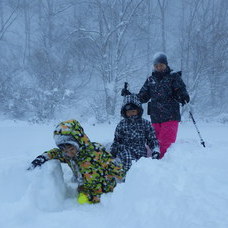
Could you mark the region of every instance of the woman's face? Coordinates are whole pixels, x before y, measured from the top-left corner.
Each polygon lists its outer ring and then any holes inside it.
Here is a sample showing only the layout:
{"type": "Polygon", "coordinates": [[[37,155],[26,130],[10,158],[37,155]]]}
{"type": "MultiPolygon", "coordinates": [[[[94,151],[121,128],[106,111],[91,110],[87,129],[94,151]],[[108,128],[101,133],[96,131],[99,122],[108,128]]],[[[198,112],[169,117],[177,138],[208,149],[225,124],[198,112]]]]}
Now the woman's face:
{"type": "Polygon", "coordinates": [[[158,72],[164,72],[165,71],[167,67],[166,64],[160,63],[154,65],[154,69],[158,72]]]}
{"type": "Polygon", "coordinates": [[[75,157],[76,156],[78,152],[77,148],[72,145],[68,144],[65,145],[61,148],[64,154],[71,158],[75,157]]]}

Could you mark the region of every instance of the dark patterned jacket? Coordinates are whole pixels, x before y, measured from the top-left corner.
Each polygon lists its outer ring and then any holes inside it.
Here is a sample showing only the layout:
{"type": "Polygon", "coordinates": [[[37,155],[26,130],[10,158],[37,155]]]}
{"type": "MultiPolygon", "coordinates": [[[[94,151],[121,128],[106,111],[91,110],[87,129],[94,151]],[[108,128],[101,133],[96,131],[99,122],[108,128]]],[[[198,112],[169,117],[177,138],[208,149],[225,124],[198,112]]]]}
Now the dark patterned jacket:
{"type": "Polygon", "coordinates": [[[111,147],[111,152],[114,157],[118,157],[122,160],[124,167],[126,171],[130,168],[132,164],[132,160],[137,160],[143,157],[147,157],[147,150],[144,144],[147,144],[152,151],[159,152],[159,146],[155,134],[153,127],[151,125],[150,121],[142,118],[143,109],[141,103],[136,95],[129,95],[124,98],[124,102],[121,109],[121,115],[125,118],[120,121],[116,128],[115,132],[114,141],[111,147]],[[131,103],[131,104],[136,104],[139,108],[139,116],[127,117],[125,109],[126,105],[131,103]]]}
{"type": "Polygon", "coordinates": [[[169,66],[165,73],[153,72],[151,76],[147,79],[140,91],[138,95],[142,103],[146,103],[150,100],[148,107],[148,114],[150,115],[152,123],[160,123],[174,120],[179,121],[181,120],[179,102],[181,103],[184,97],[189,96],[184,83],[181,77],[181,72],[171,72],[169,66]]]}

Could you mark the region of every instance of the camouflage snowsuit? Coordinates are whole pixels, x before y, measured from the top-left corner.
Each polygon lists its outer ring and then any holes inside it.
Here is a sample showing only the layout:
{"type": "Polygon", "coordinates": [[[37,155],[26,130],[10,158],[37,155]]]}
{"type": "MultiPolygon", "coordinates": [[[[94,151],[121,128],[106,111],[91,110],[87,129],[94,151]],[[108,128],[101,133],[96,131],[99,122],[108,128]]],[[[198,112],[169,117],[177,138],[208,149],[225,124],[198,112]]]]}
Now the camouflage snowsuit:
{"type": "Polygon", "coordinates": [[[61,161],[59,162],[67,163],[72,170],[79,184],[78,191],[84,193],[92,203],[96,203],[100,201],[100,195],[103,193],[112,192],[116,184],[116,178],[120,180],[126,175],[122,168],[122,164],[117,162],[112,159],[112,155],[108,152],[107,152],[103,146],[97,143],[90,141],[80,124],[77,120],[69,120],[59,124],[53,134],[69,135],[73,136],[75,140],[79,145],[79,152],[76,157],[72,158],[65,156],[61,149],[55,148],[51,150],[45,152],[49,159],[57,159],[61,161]]]}

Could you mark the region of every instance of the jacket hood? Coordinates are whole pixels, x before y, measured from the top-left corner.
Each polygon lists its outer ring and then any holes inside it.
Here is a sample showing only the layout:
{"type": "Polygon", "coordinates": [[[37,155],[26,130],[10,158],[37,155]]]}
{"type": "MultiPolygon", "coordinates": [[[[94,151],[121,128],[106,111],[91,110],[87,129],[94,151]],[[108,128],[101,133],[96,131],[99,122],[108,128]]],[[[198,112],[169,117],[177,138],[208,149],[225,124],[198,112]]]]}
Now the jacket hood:
{"type": "Polygon", "coordinates": [[[139,110],[139,112],[138,116],[141,117],[143,113],[143,110],[142,105],[140,101],[138,96],[135,94],[130,94],[132,95],[128,95],[124,97],[123,103],[121,109],[121,115],[125,118],[129,118],[126,115],[126,107],[128,104],[132,104],[137,106],[139,110]]]}
{"type": "MultiPolygon", "coordinates": [[[[69,143],[66,139],[65,144],[66,143],[72,144],[72,141],[75,141],[79,146],[79,148],[84,146],[88,146],[91,143],[88,137],[85,133],[84,130],[80,124],[77,120],[67,120],[69,121],[60,122],[62,123],[58,124],[54,132],[54,138],[55,140],[59,138],[60,135],[67,136],[72,136],[70,137],[69,138],[69,143]]],[[[58,145],[58,141],[56,141],[57,146],[58,145]]],[[[65,137],[66,138],[67,140],[67,137],[65,137]]]]}
{"type": "Polygon", "coordinates": [[[76,141],[73,136],[69,135],[55,134],[54,137],[55,142],[58,147],[62,146],[60,145],[68,144],[72,145],[76,148],[79,149],[79,145],[76,141]]]}

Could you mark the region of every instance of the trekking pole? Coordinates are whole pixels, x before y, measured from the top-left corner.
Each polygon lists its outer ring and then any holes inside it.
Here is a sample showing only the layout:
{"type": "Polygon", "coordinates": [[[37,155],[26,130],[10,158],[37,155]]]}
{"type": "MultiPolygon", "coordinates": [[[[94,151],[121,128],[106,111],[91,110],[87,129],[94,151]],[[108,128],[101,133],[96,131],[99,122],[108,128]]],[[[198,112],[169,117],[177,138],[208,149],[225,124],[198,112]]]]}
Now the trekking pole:
{"type": "Polygon", "coordinates": [[[191,111],[189,104],[186,103],[189,110],[189,112],[190,118],[191,118],[196,129],[200,139],[200,141],[204,148],[205,146],[206,148],[205,143],[198,128],[195,120],[191,111]]]}

